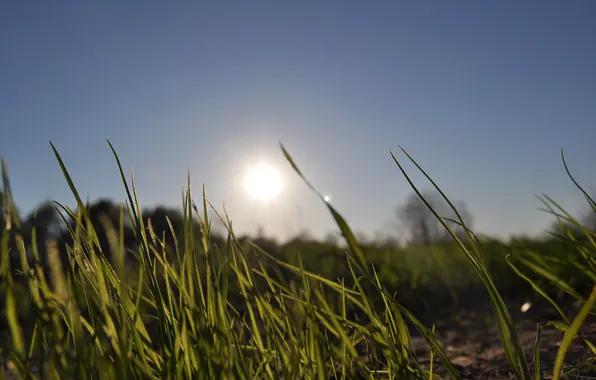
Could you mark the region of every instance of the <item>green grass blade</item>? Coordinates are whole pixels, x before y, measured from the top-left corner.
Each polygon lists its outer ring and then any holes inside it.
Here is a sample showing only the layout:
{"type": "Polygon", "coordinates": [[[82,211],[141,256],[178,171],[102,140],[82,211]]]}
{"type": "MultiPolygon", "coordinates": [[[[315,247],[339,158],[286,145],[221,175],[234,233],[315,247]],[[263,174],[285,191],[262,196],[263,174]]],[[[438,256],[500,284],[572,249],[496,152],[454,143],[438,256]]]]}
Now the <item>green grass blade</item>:
{"type": "Polygon", "coordinates": [[[596,303],[596,286],[594,286],[590,295],[585,303],[580,310],[578,314],[572,322],[565,334],[562,341],[556,356],[553,373],[553,380],[558,380],[560,376],[563,366],[564,358],[572,343],[572,340],[578,335],[579,331],[590,311],[596,303]]]}

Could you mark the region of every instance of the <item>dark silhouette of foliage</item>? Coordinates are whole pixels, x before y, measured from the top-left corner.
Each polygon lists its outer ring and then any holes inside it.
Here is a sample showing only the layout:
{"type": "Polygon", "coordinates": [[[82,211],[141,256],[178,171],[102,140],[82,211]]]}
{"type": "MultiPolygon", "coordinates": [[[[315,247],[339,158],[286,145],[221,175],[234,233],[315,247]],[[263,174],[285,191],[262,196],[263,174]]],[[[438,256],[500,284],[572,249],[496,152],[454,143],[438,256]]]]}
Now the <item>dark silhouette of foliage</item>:
{"type": "MultiPolygon", "coordinates": [[[[112,200],[106,199],[101,199],[86,207],[90,223],[97,238],[97,243],[94,247],[86,246],[81,247],[82,253],[88,254],[92,248],[97,254],[101,254],[112,262],[114,252],[112,252],[113,247],[117,247],[120,233],[123,234],[125,248],[132,249],[136,248],[137,241],[125,209],[123,205],[116,205],[112,200]],[[121,229],[121,211],[123,214],[123,225],[121,229]]],[[[58,245],[63,264],[68,262],[68,251],[73,249],[74,241],[73,232],[76,224],[76,220],[69,220],[69,228],[65,228],[58,239],[58,245]]],[[[134,261],[134,257],[130,255],[126,255],[128,262],[134,261]]],[[[80,212],[75,211],[75,215],[80,212]]]]}
{"type": "Polygon", "coordinates": [[[38,252],[42,266],[46,264],[47,254],[47,245],[48,241],[52,240],[56,241],[64,231],[62,220],[56,208],[52,202],[46,201],[41,204],[29,214],[23,223],[22,232],[24,243],[28,254],[28,258],[31,259],[34,244],[38,252]],[[35,230],[35,241],[32,237],[35,230]]]}

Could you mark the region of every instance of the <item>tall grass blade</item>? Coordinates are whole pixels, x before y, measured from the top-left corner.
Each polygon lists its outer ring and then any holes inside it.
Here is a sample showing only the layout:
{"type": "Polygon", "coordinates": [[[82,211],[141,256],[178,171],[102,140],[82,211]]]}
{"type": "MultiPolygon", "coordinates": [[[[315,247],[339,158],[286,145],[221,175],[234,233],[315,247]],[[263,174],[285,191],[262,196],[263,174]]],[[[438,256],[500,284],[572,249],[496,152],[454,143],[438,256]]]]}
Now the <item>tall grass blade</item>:
{"type": "Polygon", "coordinates": [[[564,336],[556,356],[553,373],[553,380],[558,380],[561,374],[562,368],[563,368],[564,358],[572,343],[572,340],[578,335],[579,331],[590,311],[596,303],[596,286],[594,286],[590,295],[569,327],[564,336]]]}

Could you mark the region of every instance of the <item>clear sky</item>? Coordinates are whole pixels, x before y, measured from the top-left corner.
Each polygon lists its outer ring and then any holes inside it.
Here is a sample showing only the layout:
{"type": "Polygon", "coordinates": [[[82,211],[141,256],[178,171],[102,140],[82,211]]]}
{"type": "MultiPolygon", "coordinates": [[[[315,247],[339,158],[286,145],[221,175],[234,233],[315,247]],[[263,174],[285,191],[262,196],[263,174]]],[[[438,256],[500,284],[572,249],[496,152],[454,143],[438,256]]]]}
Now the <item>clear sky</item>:
{"type": "MultiPolygon", "coordinates": [[[[596,2],[592,1],[249,1],[54,1],[50,2],[5,0],[0,3],[0,154],[7,160],[17,203],[23,212],[49,198],[75,206],[49,145],[50,139],[57,147],[83,196],[126,199],[106,138],[114,144],[128,173],[133,167],[142,205],[181,205],[181,193],[189,170],[195,190],[205,183],[210,200],[219,206],[223,200],[240,232],[254,232],[259,223],[271,234],[284,237],[307,227],[317,237],[335,229],[323,204],[299,181],[283,158],[277,142],[282,141],[317,188],[331,198],[355,230],[370,234],[384,229],[411,190],[387,151],[403,145],[452,198],[464,200],[475,218],[476,231],[498,235],[538,232],[549,222],[534,195],[546,191],[574,212],[581,210],[584,202],[565,175],[558,151],[563,146],[572,170],[588,189],[595,189],[594,150],[596,134],[596,2]],[[247,196],[242,185],[242,167],[262,160],[280,168],[285,184],[278,198],[264,205],[247,196]]],[[[419,185],[426,186],[411,165],[407,165],[419,185]]]]}

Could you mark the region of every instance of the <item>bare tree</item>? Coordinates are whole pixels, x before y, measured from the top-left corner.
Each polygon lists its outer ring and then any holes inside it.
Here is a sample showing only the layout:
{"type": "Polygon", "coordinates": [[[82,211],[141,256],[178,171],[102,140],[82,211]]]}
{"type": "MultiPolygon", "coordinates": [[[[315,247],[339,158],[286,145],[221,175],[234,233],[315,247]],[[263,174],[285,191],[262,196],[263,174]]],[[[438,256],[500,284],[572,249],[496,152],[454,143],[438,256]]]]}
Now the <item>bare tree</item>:
{"type": "Polygon", "coordinates": [[[583,223],[586,228],[591,231],[595,231],[596,233],[596,211],[595,213],[592,209],[591,211],[593,212],[590,212],[586,215],[585,215],[583,219],[583,223]]]}
{"type": "MultiPolygon", "coordinates": [[[[416,193],[411,193],[404,204],[397,209],[396,214],[401,226],[405,231],[409,238],[409,243],[414,244],[429,245],[429,244],[450,240],[451,236],[416,193]]],[[[449,205],[438,192],[432,191],[424,191],[422,194],[426,200],[435,211],[456,234],[461,235],[465,233],[463,227],[458,224],[447,219],[459,220],[449,205]]],[[[452,201],[452,202],[468,228],[470,228],[472,223],[472,215],[468,210],[466,204],[462,201],[452,201]]]]}
{"type": "Polygon", "coordinates": [[[587,198],[588,204],[586,210],[583,215],[581,221],[585,228],[592,232],[596,232],[596,204],[593,203],[594,200],[596,200],[596,192],[594,191],[591,193],[594,195],[590,195],[591,200],[587,198]]]}
{"type": "MultiPolygon", "coordinates": [[[[585,229],[589,232],[596,232],[596,211],[594,208],[596,205],[593,204],[591,200],[587,199],[588,203],[587,207],[579,216],[573,217],[570,219],[566,216],[558,216],[553,214],[554,218],[546,232],[561,236],[566,236],[570,234],[576,238],[581,236],[585,236],[585,229]]],[[[596,198],[592,195],[589,195],[592,199],[596,198]]]]}

